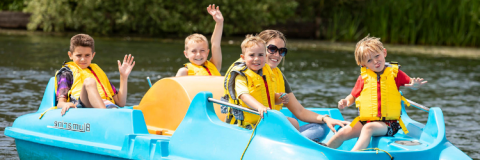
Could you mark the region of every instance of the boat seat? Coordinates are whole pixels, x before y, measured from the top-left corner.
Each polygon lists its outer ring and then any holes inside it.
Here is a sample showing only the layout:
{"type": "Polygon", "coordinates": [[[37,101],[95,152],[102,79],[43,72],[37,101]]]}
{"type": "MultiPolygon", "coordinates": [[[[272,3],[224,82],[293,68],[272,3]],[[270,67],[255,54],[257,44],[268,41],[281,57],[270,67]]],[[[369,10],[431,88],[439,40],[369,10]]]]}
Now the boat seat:
{"type": "MultiPolygon", "coordinates": [[[[134,106],[133,109],[137,109],[143,112],[147,128],[150,134],[165,135],[172,135],[183,119],[187,111],[192,100],[196,94],[202,91],[208,91],[213,93],[213,98],[218,99],[224,94],[223,84],[224,80],[224,76],[186,76],[180,77],[165,78],[158,81],[150,88],[140,102],[138,106],[134,106]]],[[[220,120],[224,121],[226,115],[220,113],[220,105],[214,104],[215,111],[220,120]]]]}

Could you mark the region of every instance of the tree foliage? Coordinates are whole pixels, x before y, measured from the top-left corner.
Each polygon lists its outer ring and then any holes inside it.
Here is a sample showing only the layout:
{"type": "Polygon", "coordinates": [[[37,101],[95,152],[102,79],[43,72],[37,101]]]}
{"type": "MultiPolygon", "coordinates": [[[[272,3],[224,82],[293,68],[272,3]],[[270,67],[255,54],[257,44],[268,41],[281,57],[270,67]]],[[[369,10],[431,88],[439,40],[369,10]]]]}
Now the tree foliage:
{"type": "Polygon", "coordinates": [[[316,29],[322,33],[316,38],[320,38],[335,41],[357,41],[368,34],[378,37],[381,37],[382,41],[391,43],[412,44],[444,45],[465,46],[480,46],[480,1],[476,0],[400,0],[308,0],[299,0],[299,6],[305,6],[297,9],[297,13],[302,15],[304,21],[313,21],[321,17],[322,23],[316,29]]]}
{"type": "Polygon", "coordinates": [[[24,7],[24,0],[1,0],[0,3],[0,11],[21,11],[24,7]]]}
{"type": "MultiPolygon", "coordinates": [[[[109,34],[116,33],[135,33],[153,35],[158,35],[174,33],[177,34],[187,34],[195,32],[206,33],[212,33],[215,23],[211,16],[206,12],[206,7],[215,2],[192,0],[178,0],[174,1],[162,0],[137,0],[133,1],[127,0],[28,0],[25,12],[32,12],[31,22],[27,28],[33,30],[39,27],[46,31],[63,31],[67,29],[82,31],[89,33],[109,34]]],[[[293,0],[263,0],[259,1],[249,0],[224,0],[216,3],[220,8],[225,18],[224,32],[227,34],[247,32],[258,32],[265,26],[283,22],[293,16],[298,3],[293,0]]]]}
{"type": "Polygon", "coordinates": [[[66,0],[2,0],[0,4],[1,10],[18,10],[24,7],[24,11],[32,13],[31,21],[27,27],[32,30],[40,28],[46,31],[59,31],[72,30],[85,32],[91,34],[100,34],[105,35],[122,33],[148,35],[173,35],[182,36],[193,33],[212,33],[215,23],[206,10],[207,5],[214,3],[219,6],[225,18],[224,33],[229,34],[235,34],[254,33],[273,25],[286,27],[286,34],[290,30],[300,31],[305,38],[313,37],[333,41],[357,41],[369,33],[373,36],[380,37],[384,42],[406,44],[450,45],[459,46],[480,46],[480,1],[476,0],[348,0],[223,0],[216,1],[180,0],[66,0]],[[291,23],[293,27],[288,28],[284,23],[291,23]]]}

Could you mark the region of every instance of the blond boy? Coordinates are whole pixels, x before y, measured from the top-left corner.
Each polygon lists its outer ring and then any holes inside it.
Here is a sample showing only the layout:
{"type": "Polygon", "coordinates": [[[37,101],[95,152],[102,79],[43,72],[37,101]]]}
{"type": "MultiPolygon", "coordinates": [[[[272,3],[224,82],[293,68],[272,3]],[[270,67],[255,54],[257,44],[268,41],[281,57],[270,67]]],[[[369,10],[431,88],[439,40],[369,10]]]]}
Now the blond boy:
{"type": "Polygon", "coordinates": [[[338,102],[338,108],[342,109],[355,103],[360,111],[360,116],[353,120],[351,125],[343,128],[328,141],[326,145],[332,148],[337,148],[346,140],[358,137],[358,141],[352,149],[352,151],[357,151],[366,148],[369,144],[372,136],[393,136],[399,129],[403,129],[405,133],[408,132],[404,126],[400,117],[401,111],[401,103],[402,97],[399,92],[399,87],[403,86],[414,89],[420,88],[423,84],[428,83],[421,78],[411,78],[402,71],[398,69],[397,63],[385,63],[385,58],[387,55],[387,51],[384,47],[379,38],[371,37],[367,36],[356,44],[355,57],[357,64],[362,67],[360,76],[358,77],[357,82],[350,95],[338,102]]]}
{"type": "Polygon", "coordinates": [[[221,76],[219,70],[220,72],[222,61],[222,56],[220,44],[221,44],[221,39],[223,28],[223,17],[220,11],[218,5],[215,9],[215,5],[209,5],[207,8],[208,13],[211,14],[216,23],[214,31],[211,38],[212,44],[212,56],[210,60],[211,61],[207,60],[209,53],[208,45],[208,41],[206,37],[200,34],[193,34],[189,36],[185,39],[185,47],[184,54],[187,59],[189,59],[190,63],[186,63],[184,67],[180,68],[175,76],[189,76],[193,75],[214,76],[221,76]]]}
{"type": "Polygon", "coordinates": [[[245,128],[253,128],[266,111],[270,109],[280,110],[281,108],[274,105],[282,103],[283,99],[275,98],[275,84],[273,80],[273,73],[270,67],[265,65],[266,63],[265,42],[257,36],[247,35],[246,39],[242,42],[241,47],[242,50],[241,59],[235,62],[226,74],[225,79],[227,84],[233,84],[233,86],[229,85],[225,91],[228,95],[229,102],[259,111],[260,117],[250,113],[231,109],[228,113],[226,123],[237,124],[245,128]]]}

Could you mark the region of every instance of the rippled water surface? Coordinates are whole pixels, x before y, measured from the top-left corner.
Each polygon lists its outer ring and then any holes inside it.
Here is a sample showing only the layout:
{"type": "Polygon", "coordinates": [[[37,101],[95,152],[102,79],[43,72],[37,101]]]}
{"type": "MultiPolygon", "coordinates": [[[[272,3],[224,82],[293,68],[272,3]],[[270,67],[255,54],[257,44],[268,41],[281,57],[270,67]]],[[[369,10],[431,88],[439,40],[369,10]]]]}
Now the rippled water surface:
{"type": "MultiPolygon", "coordinates": [[[[401,69],[412,77],[422,77],[428,80],[428,84],[417,91],[406,89],[401,89],[404,93],[405,97],[430,107],[440,107],[443,111],[446,123],[447,139],[474,159],[480,159],[480,72],[480,60],[463,59],[413,55],[404,55],[389,53],[386,61],[397,61],[402,65],[401,69]]],[[[11,126],[16,118],[22,115],[34,112],[38,109],[43,93],[48,81],[61,66],[63,61],[68,61],[69,37],[27,36],[12,36],[0,35],[0,153],[0,157],[8,159],[18,159],[14,140],[3,135],[5,127],[11,126]]],[[[353,53],[321,50],[297,50],[290,48],[288,56],[283,66],[284,73],[290,83],[295,94],[305,107],[336,107],[338,100],[349,94],[354,85],[360,70],[355,63],[353,53]]],[[[135,56],[136,65],[129,78],[128,105],[138,104],[149,87],[144,78],[148,76],[154,81],[167,77],[174,76],[179,67],[188,61],[183,54],[183,44],[177,43],[162,43],[158,40],[140,40],[130,41],[112,38],[96,38],[96,55],[93,61],[101,66],[115,86],[119,87],[119,75],[116,60],[121,60],[125,54],[131,54],[135,56]]],[[[222,75],[232,62],[238,58],[241,51],[239,46],[222,46],[223,58],[222,75]]],[[[428,114],[419,110],[408,108],[408,112],[411,117],[423,123],[427,121],[428,114]]],[[[346,120],[352,120],[357,114],[356,109],[348,108],[341,111],[346,120]]]]}

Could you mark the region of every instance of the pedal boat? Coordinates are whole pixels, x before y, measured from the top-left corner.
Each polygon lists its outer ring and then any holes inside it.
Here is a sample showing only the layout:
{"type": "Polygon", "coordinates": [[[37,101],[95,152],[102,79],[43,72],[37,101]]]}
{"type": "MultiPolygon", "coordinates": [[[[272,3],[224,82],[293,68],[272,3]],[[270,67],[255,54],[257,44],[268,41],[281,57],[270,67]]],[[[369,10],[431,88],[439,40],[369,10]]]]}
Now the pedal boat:
{"type": "MultiPolygon", "coordinates": [[[[148,127],[144,117],[146,109],[140,110],[143,106],[127,107],[120,109],[71,109],[62,117],[60,113],[60,109],[50,110],[39,120],[40,115],[55,104],[54,85],[54,78],[51,78],[47,86],[41,103],[37,112],[24,115],[16,119],[12,126],[5,129],[4,134],[15,139],[18,154],[21,159],[238,159],[244,154],[243,159],[326,159],[344,160],[361,159],[391,159],[390,154],[395,160],[428,159],[444,159],[448,160],[471,159],[446,139],[444,119],[441,109],[437,107],[431,108],[428,113],[428,123],[422,124],[411,119],[403,107],[402,117],[410,133],[405,135],[401,130],[393,137],[373,137],[368,148],[379,148],[385,151],[350,151],[357,139],[348,140],[339,149],[332,149],[318,144],[302,136],[288,121],[285,116],[295,117],[285,108],[280,111],[268,111],[265,117],[258,125],[252,140],[251,138],[252,131],[222,122],[214,105],[211,92],[199,92],[191,101],[184,115],[180,115],[181,122],[165,132],[170,134],[162,134],[164,130],[154,130],[162,127],[148,127]],[[249,141],[252,141],[243,153],[249,141]]],[[[161,81],[179,82],[178,85],[182,86],[180,81],[192,81],[195,77],[182,77],[178,78],[165,78],[156,83],[146,94],[154,94],[154,89],[162,89],[161,81]]],[[[329,114],[332,118],[344,120],[338,109],[324,108],[308,108],[318,114],[329,114]]],[[[201,77],[207,81],[218,81],[223,77],[211,78],[201,77]]],[[[330,130],[327,136],[322,142],[326,142],[334,135],[330,130]]],[[[168,119],[160,118],[163,124],[168,124],[168,119]]],[[[202,85],[197,76],[197,85],[202,85]]],[[[166,111],[160,109],[151,111],[166,111]]],[[[157,113],[147,113],[152,116],[157,113]]],[[[167,106],[173,108],[178,106],[167,106]]],[[[173,97],[168,98],[178,100],[173,97]]]]}

